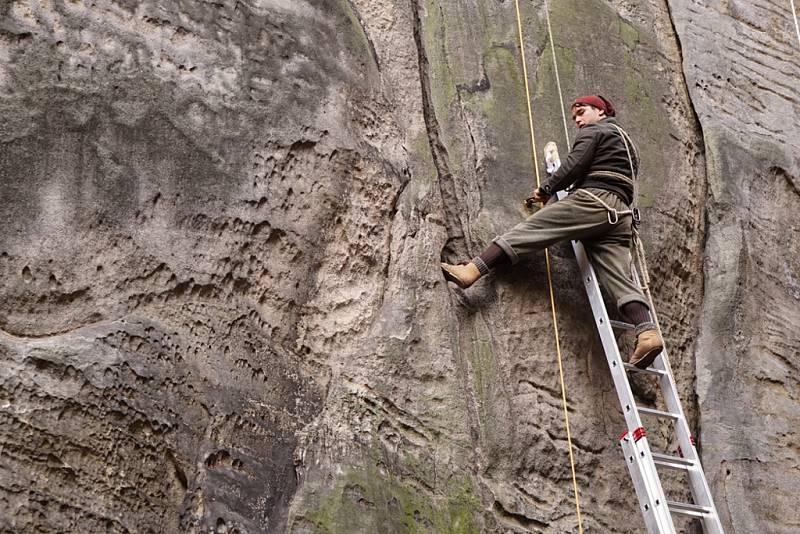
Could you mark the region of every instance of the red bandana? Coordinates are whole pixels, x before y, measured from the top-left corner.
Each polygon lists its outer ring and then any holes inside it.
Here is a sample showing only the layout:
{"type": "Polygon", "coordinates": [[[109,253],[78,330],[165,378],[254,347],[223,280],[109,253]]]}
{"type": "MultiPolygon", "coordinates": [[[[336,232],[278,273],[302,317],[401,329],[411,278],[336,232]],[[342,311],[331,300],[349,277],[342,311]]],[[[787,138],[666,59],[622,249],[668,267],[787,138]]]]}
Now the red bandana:
{"type": "Polygon", "coordinates": [[[615,109],[612,103],[607,99],[599,95],[591,95],[577,98],[572,105],[572,107],[582,104],[590,105],[605,112],[606,116],[611,117],[615,117],[615,109]]]}

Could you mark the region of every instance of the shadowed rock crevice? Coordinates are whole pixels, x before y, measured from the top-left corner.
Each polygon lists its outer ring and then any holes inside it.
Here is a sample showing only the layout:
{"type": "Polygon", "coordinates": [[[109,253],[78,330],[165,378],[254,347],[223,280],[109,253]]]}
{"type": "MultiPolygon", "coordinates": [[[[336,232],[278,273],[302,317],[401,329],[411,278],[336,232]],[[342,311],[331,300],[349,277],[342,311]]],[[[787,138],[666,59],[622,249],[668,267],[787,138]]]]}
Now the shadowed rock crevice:
{"type": "Polygon", "coordinates": [[[437,174],[437,181],[442,200],[442,204],[445,215],[445,224],[449,239],[445,249],[460,252],[465,248],[463,243],[465,236],[459,213],[460,200],[456,192],[454,177],[450,170],[449,158],[447,149],[441,140],[436,110],[432,100],[430,65],[426,51],[423,25],[421,20],[419,0],[412,0],[410,3],[413,14],[413,31],[418,53],[419,77],[423,112],[431,154],[437,174]]]}

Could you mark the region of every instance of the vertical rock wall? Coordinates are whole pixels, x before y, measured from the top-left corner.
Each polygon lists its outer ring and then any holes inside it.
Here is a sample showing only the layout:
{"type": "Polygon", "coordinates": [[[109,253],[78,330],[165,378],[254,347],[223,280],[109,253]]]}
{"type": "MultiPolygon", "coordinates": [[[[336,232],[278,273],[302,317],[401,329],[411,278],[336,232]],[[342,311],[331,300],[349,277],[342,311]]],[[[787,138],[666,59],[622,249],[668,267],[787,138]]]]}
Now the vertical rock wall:
{"type": "Polygon", "coordinates": [[[281,531],[285,527],[289,502],[297,487],[295,468],[298,434],[322,409],[333,363],[328,358],[368,319],[384,285],[387,255],[384,251],[394,204],[405,177],[391,146],[381,153],[364,140],[386,136],[380,94],[372,91],[377,69],[373,51],[348,3],[232,2],[21,1],[0,3],[1,111],[0,270],[3,279],[0,317],[2,452],[0,463],[0,528],[13,532],[118,532],[281,531]]]}
{"type": "Polygon", "coordinates": [[[795,533],[800,527],[794,510],[800,485],[800,456],[796,447],[800,417],[798,370],[800,359],[800,149],[800,52],[789,2],[760,0],[752,2],[733,1],[717,3],[670,1],[682,46],[687,84],[703,130],[708,163],[708,231],[704,267],[706,282],[697,351],[697,386],[704,457],[726,523],[735,525],[735,532],[795,533]]]}
{"type": "MultiPolygon", "coordinates": [[[[0,4],[0,291],[0,532],[577,532],[543,256],[489,277],[464,293],[446,285],[438,269],[439,259],[464,260],[529,213],[521,205],[535,181],[513,2],[472,0],[223,0],[217,3],[108,0],[18,0],[0,4]]],[[[542,3],[521,1],[537,148],[551,138],[567,149],[552,61],[555,52],[565,98],[596,91],[613,99],[644,160],[640,201],[647,220],[644,232],[657,304],[687,411],[700,430],[700,443],[725,519],[749,531],[790,532],[791,493],[799,478],[776,463],[791,452],[794,384],[788,373],[796,363],[796,253],[770,254],[770,242],[755,236],[791,227],[797,196],[797,117],[782,123],[772,104],[793,110],[798,55],[766,68],[754,86],[743,69],[735,85],[763,100],[759,112],[724,114],[731,102],[751,102],[739,92],[728,93],[714,65],[738,49],[716,35],[724,25],[753,35],[762,47],[729,64],[745,69],[752,55],[791,50],[782,33],[778,4],[750,7],[733,2],[712,9],[688,2],[561,0],[550,6],[556,47],[550,50],[542,3]],[[782,477],[786,498],[758,501],[748,485],[773,475],[782,477]],[[767,442],[769,420],[757,416],[776,404],[786,408],[781,439],[767,442]],[[770,180],[782,188],[777,200],[757,183],[770,180]],[[760,10],[767,9],[776,22],[759,29],[760,10]],[[731,399],[747,399],[750,411],[737,410],[731,399]],[[746,424],[757,428],[754,438],[739,435],[746,424]]],[[[554,279],[584,526],[591,532],[641,532],[637,504],[616,439],[624,424],[569,247],[552,249],[554,279]]],[[[669,427],[649,422],[652,443],[672,451],[669,427]]],[[[644,404],[659,406],[652,383],[633,383],[644,404]]],[[[687,499],[677,478],[666,484],[674,499],[687,499]]]]}
{"type": "MultiPolygon", "coordinates": [[[[513,4],[468,2],[378,2],[355,2],[380,59],[382,83],[405,108],[411,179],[400,198],[393,226],[388,290],[368,345],[343,369],[341,379],[331,388],[323,415],[309,427],[303,449],[302,487],[292,504],[291,532],[428,532],[577,532],[543,257],[537,256],[518,268],[497,273],[464,293],[444,286],[435,267],[440,253],[447,260],[465,259],[480,251],[490,238],[526,216],[522,203],[534,180],[513,4]]],[[[567,95],[597,91],[616,97],[625,124],[639,141],[647,171],[640,186],[649,221],[645,237],[652,256],[655,285],[689,414],[693,413],[693,345],[702,287],[704,166],[702,142],[684,86],[668,11],[660,3],[636,8],[591,2],[565,2],[553,7],[553,26],[558,29],[556,55],[567,95]],[[597,28],[607,29],[598,48],[597,28]]],[[[555,281],[584,523],[590,529],[606,532],[638,532],[638,510],[616,440],[624,425],[568,246],[553,250],[555,281]]],[[[523,19],[533,93],[536,137],[565,143],[543,10],[523,2],[523,19]]],[[[667,428],[652,422],[653,440],[674,451],[667,428]]],[[[638,383],[646,404],[656,402],[651,384],[638,383]]],[[[675,498],[685,499],[675,479],[669,484],[675,498]]]]}

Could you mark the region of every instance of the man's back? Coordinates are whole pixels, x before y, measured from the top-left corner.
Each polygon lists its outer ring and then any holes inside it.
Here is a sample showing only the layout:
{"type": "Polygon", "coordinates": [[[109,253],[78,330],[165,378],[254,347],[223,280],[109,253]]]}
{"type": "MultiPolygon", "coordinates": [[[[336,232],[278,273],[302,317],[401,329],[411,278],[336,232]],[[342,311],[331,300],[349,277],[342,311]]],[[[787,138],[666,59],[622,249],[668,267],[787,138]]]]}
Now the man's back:
{"type": "Polygon", "coordinates": [[[597,122],[582,127],[573,144],[572,150],[562,165],[542,188],[549,194],[574,184],[575,188],[596,188],[610,191],[616,194],[629,206],[633,200],[633,188],[631,166],[631,160],[634,168],[638,173],[638,159],[632,142],[628,139],[628,151],[617,122],[614,118],[609,117],[597,122]],[[630,149],[630,161],[628,155],[630,149]]]}

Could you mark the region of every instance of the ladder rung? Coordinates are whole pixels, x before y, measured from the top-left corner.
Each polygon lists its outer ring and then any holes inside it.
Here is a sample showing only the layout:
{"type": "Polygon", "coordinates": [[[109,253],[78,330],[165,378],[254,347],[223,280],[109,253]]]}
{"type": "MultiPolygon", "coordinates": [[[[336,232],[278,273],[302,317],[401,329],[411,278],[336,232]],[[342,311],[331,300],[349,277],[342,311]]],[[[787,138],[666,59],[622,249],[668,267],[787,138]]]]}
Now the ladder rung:
{"type": "Polygon", "coordinates": [[[691,504],[668,501],[668,506],[671,512],[684,515],[702,518],[711,513],[711,508],[691,504]]]}
{"type": "Polygon", "coordinates": [[[658,417],[667,418],[675,420],[680,420],[680,415],[668,412],[647,408],[637,407],[639,413],[651,415],[658,417]]]}
{"type": "Polygon", "coordinates": [[[655,464],[674,469],[689,469],[695,466],[695,462],[693,460],[657,453],[652,453],[655,464]]]}
{"type": "Polygon", "coordinates": [[[612,328],[623,330],[634,330],[635,326],[632,324],[620,321],[612,320],[610,320],[610,325],[611,323],[612,328]]]}
{"type": "Polygon", "coordinates": [[[637,372],[645,374],[657,375],[662,376],[666,374],[665,371],[653,368],[649,368],[643,369],[635,366],[635,365],[628,363],[624,363],[623,365],[625,369],[631,372],[637,372]]]}
{"type": "MultiPolygon", "coordinates": [[[[587,295],[590,301],[593,319],[602,343],[620,405],[624,413],[627,427],[636,429],[635,434],[628,439],[620,438],[620,442],[639,502],[642,506],[645,524],[649,532],[676,532],[677,513],[701,520],[704,532],[721,534],[723,530],[701,463],[693,447],[687,454],[691,459],[680,458],[680,453],[674,457],[667,453],[657,454],[651,451],[642,426],[644,416],[661,418],[657,423],[672,420],[681,442],[688,447],[687,438],[688,425],[665,354],[661,356],[660,362],[641,370],[624,362],[619,352],[619,337],[632,327],[624,322],[611,320],[608,316],[596,275],[583,244],[576,240],[572,240],[573,247],[587,295]],[[639,407],[629,382],[634,372],[641,373],[645,376],[657,376],[665,404],[658,406],[667,411],[639,407]],[[686,478],[692,495],[687,501],[701,505],[669,501],[665,493],[660,479],[666,469],[674,469],[685,473],[680,478],[686,478]],[[637,446],[637,438],[642,439],[637,446]]],[[[557,197],[561,200],[567,193],[559,191],[557,197]]]]}

